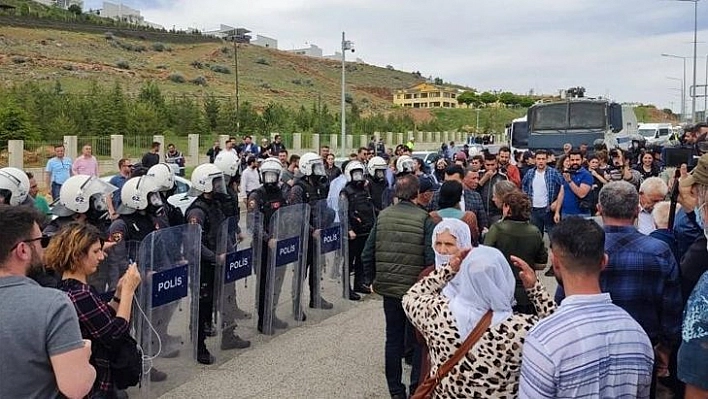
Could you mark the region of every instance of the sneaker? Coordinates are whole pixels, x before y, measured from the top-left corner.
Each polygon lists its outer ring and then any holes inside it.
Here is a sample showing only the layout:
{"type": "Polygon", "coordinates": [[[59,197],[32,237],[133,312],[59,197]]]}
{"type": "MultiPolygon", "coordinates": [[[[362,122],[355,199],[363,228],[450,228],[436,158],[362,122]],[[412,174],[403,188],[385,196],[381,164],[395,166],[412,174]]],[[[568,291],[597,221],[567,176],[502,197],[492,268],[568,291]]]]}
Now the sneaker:
{"type": "Polygon", "coordinates": [[[314,309],[315,308],[323,309],[326,310],[333,309],[333,304],[327,301],[323,298],[320,298],[320,302],[319,306],[315,306],[315,302],[311,300],[309,304],[309,307],[314,309]]]}
{"type": "Polygon", "coordinates": [[[215,358],[206,348],[203,349],[198,351],[197,357],[197,361],[201,364],[210,365],[214,363],[216,359],[215,358]]]}
{"type": "Polygon", "coordinates": [[[361,296],[355,292],[354,291],[350,291],[349,296],[349,300],[354,301],[359,301],[361,298],[361,296]]]}
{"type": "Polygon", "coordinates": [[[154,368],[151,368],[149,373],[149,377],[151,382],[158,382],[163,381],[167,378],[167,374],[154,368]]]}
{"type": "Polygon", "coordinates": [[[288,327],[288,323],[274,316],[272,322],[272,327],[276,329],[287,329],[288,327]]]}
{"type": "Polygon", "coordinates": [[[366,285],[355,285],[354,289],[353,291],[357,293],[367,294],[371,294],[372,292],[370,288],[366,285]]]}
{"type": "Polygon", "coordinates": [[[246,340],[241,339],[238,335],[234,335],[233,333],[229,333],[222,336],[221,345],[221,350],[240,349],[244,349],[250,347],[251,342],[246,340]]]}

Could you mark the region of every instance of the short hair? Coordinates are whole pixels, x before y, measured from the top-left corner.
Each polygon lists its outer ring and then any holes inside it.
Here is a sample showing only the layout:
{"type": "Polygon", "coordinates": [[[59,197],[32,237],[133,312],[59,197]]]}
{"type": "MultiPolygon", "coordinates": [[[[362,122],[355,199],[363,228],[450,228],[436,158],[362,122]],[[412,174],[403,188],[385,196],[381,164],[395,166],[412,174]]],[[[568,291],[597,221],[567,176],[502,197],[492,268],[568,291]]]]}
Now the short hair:
{"type": "Polygon", "coordinates": [[[25,171],[25,173],[28,179],[33,179],[34,177],[33,173],[31,172],[25,171]]]}
{"type": "Polygon", "coordinates": [[[668,193],[668,187],[666,183],[662,179],[658,177],[650,177],[643,181],[640,186],[639,191],[641,193],[648,194],[653,193],[658,194],[665,198],[668,193]]]}
{"type": "Polygon", "coordinates": [[[655,204],[652,213],[652,217],[655,224],[657,228],[662,229],[668,228],[669,223],[670,209],[670,201],[662,201],[655,204]]]}
{"type": "Polygon", "coordinates": [[[575,155],[580,156],[582,158],[583,155],[581,151],[579,150],[572,150],[568,152],[568,155],[569,157],[575,155]]]}
{"type": "Polygon", "coordinates": [[[497,156],[493,154],[489,153],[485,153],[484,157],[484,161],[497,161],[497,156]]]}
{"type": "Polygon", "coordinates": [[[321,147],[320,145],[320,150],[324,149],[328,149],[329,151],[330,147],[327,145],[322,145],[321,147]]]}
{"type": "Polygon", "coordinates": [[[534,155],[534,158],[538,156],[538,155],[542,155],[546,157],[548,157],[548,151],[547,151],[544,149],[540,149],[536,151],[534,155]]]}
{"type": "Polygon", "coordinates": [[[287,157],[288,153],[288,151],[287,150],[283,148],[284,149],[280,149],[279,154],[281,153],[285,153],[287,157]]]}
{"type": "Polygon", "coordinates": [[[416,199],[418,194],[419,188],[419,180],[415,175],[411,174],[407,174],[397,177],[395,187],[395,196],[402,200],[411,200],[416,199]]]}
{"type": "Polygon", "coordinates": [[[250,135],[246,135],[245,134],[244,139],[252,139],[252,136],[250,135]]]}
{"type": "Polygon", "coordinates": [[[289,163],[292,164],[296,164],[299,162],[300,158],[300,156],[296,154],[292,154],[289,159],[289,163]]]}
{"type": "Polygon", "coordinates": [[[602,208],[602,215],[613,218],[625,220],[634,219],[637,215],[639,203],[639,196],[635,186],[625,181],[613,181],[604,185],[600,191],[599,196],[599,203],[602,208]]]}
{"type": "Polygon", "coordinates": [[[118,161],[118,165],[119,169],[123,167],[126,163],[130,161],[128,158],[123,158],[118,161]]]}
{"type": "Polygon", "coordinates": [[[510,216],[515,219],[520,220],[529,220],[530,217],[531,205],[528,195],[518,190],[513,191],[505,194],[501,199],[503,204],[508,205],[510,210],[510,216]]]}
{"type": "Polygon", "coordinates": [[[455,164],[451,164],[445,168],[445,175],[453,176],[453,175],[457,174],[461,177],[459,178],[464,180],[465,174],[463,167],[459,165],[455,164]]]}
{"type": "Polygon", "coordinates": [[[498,153],[505,152],[511,153],[511,151],[510,147],[506,146],[503,146],[499,148],[498,153]]]}
{"type": "Polygon", "coordinates": [[[357,153],[359,153],[363,151],[366,152],[368,152],[368,148],[363,146],[358,148],[357,153]]]}
{"type": "Polygon", "coordinates": [[[54,148],[55,150],[59,148],[63,148],[66,147],[62,144],[57,144],[53,146],[55,147],[54,148]]]}
{"type": "Polygon", "coordinates": [[[454,207],[460,203],[462,199],[463,186],[460,182],[456,181],[446,181],[441,185],[439,198],[438,203],[440,209],[450,208],[454,207]]]}
{"type": "Polygon", "coordinates": [[[278,134],[277,133],[274,137],[274,141],[275,140],[279,138],[280,138],[282,137],[278,134]]]}
{"type": "Polygon", "coordinates": [[[476,154],[478,155],[474,155],[471,159],[470,162],[473,160],[478,160],[482,165],[484,162],[484,156],[480,154],[476,154]]]}
{"type": "Polygon", "coordinates": [[[581,217],[571,216],[558,223],[553,229],[550,236],[550,243],[553,255],[561,260],[566,269],[572,274],[590,275],[599,274],[605,253],[605,232],[596,222],[581,217]]]}
{"type": "Polygon", "coordinates": [[[65,272],[74,272],[80,264],[85,255],[86,257],[91,246],[98,242],[102,242],[100,232],[97,228],[90,224],[86,223],[71,223],[62,228],[57,234],[53,236],[45,252],[45,261],[47,266],[61,274],[65,272]]]}
{"type": "Polygon", "coordinates": [[[4,225],[0,232],[0,270],[2,266],[8,259],[12,250],[19,242],[33,238],[30,236],[35,223],[40,227],[43,222],[43,217],[36,211],[34,207],[22,206],[13,206],[0,204],[0,218],[4,225]]]}
{"type": "Polygon", "coordinates": [[[158,148],[161,144],[160,142],[154,141],[153,143],[152,141],[151,148],[158,148]]]}
{"type": "Polygon", "coordinates": [[[173,147],[176,146],[172,143],[170,143],[166,146],[169,147],[173,147]]]}
{"type": "Polygon", "coordinates": [[[497,197],[498,199],[502,199],[505,195],[514,192],[518,192],[518,189],[515,184],[511,181],[507,180],[500,180],[493,185],[492,191],[493,195],[497,197]]]}

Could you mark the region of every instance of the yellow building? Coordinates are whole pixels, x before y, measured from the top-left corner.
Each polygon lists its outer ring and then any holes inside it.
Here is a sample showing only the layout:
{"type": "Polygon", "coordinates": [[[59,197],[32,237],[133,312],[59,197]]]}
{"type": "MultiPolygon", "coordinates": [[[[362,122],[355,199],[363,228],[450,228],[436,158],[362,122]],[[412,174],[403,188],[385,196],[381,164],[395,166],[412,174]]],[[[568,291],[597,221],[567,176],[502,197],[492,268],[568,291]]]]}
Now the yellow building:
{"type": "Polygon", "coordinates": [[[422,83],[407,89],[397,90],[393,96],[393,104],[406,108],[457,108],[458,104],[457,99],[458,91],[452,88],[426,83],[422,83]]]}

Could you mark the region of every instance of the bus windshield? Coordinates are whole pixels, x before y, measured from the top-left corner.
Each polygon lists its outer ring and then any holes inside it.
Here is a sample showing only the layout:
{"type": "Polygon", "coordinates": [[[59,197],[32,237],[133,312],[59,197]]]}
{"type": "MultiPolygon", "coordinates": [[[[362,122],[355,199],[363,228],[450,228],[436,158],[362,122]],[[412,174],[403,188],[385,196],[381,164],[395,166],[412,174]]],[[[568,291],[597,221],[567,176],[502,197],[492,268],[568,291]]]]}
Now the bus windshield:
{"type": "Polygon", "coordinates": [[[528,140],[529,136],[528,131],[528,123],[525,121],[521,121],[519,122],[513,122],[511,128],[511,143],[512,147],[517,148],[526,148],[528,145],[528,140]]]}
{"type": "Polygon", "coordinates": [[[545,104],[539,106],[533,110],[532,123],[533,130],[570,130],[593,129],[607,129],[606,103],[600,102],[563,102],[565,103],[545,104]]]}

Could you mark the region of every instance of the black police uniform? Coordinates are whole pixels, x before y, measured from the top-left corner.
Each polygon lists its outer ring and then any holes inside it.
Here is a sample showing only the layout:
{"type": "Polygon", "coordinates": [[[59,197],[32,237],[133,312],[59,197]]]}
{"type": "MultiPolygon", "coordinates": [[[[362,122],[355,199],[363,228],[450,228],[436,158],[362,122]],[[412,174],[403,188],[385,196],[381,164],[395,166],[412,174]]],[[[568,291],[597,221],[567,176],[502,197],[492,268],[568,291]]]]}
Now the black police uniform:
{"type": "Polygon", "coordinates": [[[365,273],[364,267],[361,259],[361,255],[368,237],[375,224],[375,209],[369,189],[368,185],[365,181],[357,182],[352,181],[347,183],[340,196],[346,198],[348,202],[348,216],[349,230],[354,232],[357,236],[353,239],[349,239],[349,270],[354,272],[354,291],[366,293],[371,292],[365,287],[372,283],[373,272],[365,273]]]}

